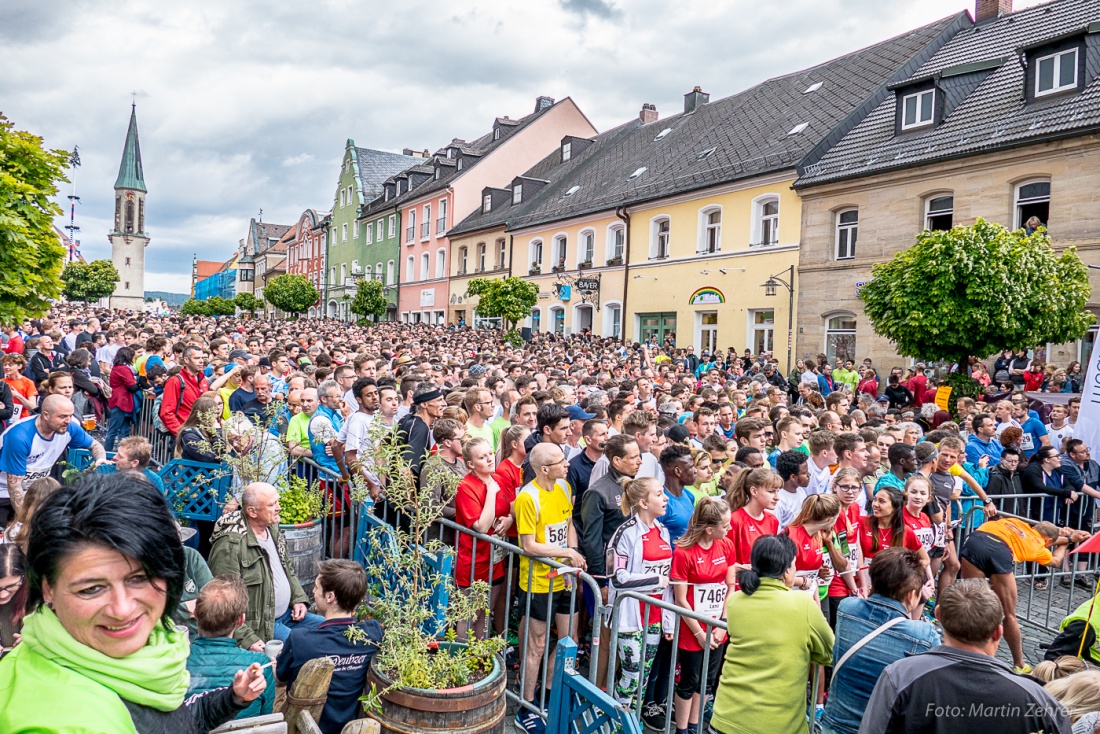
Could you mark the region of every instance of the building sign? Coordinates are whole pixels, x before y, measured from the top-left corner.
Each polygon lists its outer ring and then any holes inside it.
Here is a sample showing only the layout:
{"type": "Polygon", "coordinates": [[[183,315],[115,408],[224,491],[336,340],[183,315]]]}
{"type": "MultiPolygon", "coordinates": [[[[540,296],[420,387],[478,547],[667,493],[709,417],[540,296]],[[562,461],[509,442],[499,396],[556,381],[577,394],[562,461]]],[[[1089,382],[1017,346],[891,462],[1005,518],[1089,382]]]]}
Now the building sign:
{"type": "Polygon", "coordinates": [[[423,289],[420,293],[420,307],[429,307],[434,306],[434,289],[423,289]]]}
{"type": "Polygon", "coordinates": [[[724,304],[725,300],[724,295],[717,288],[705,287],[697,290],[692,294],[689,301],[689,305],[703,305],[724,304]]]}
{"type": "Polygon", "coordinates": [[[598,292],[600,288],[600,280],[597,278],[578,278],[575,283],[575,285],[578,291],[587,292],[598,292]]]}
{"type": "Polygon", "coordinates": [[[856,297],[859,299],[862,288],[866,285],[868,281],[857,281],[855,284],[856,297]]]}
{"type": "Polygon", "coordinates": [[[555,294],[559,300],[566,302],[571,300],[571,286],[565,283],[559,283],[554,286],[555,294]]]}

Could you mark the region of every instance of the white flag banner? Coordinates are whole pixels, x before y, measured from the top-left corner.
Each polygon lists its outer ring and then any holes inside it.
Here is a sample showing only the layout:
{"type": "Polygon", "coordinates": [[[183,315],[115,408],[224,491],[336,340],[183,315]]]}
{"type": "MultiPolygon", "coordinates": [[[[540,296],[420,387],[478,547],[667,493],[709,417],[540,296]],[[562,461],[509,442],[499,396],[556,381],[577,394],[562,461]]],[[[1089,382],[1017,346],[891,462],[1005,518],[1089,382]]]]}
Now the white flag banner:
{"type": "Polygon", "coordinates": [[[1081,395],[1081,406],[1077,422],[1074,426],[1073,437],[1083,440],[1092,451],[1100,450],[1100,349],[1093,349],[1089,362],[1086,366],[1086,373],[1081,395]]]}

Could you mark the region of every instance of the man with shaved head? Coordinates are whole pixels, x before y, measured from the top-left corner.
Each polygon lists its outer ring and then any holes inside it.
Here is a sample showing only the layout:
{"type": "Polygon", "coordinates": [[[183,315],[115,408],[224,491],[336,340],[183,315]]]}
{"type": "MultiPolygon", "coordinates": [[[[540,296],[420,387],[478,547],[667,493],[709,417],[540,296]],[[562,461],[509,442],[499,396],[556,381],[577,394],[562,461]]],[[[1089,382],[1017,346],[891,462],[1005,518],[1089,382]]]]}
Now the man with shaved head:
{"type": "Polygon", "coordinates": [[[37,479],[49,476],[54,464],[63,456],[69,447],[90,449],[97,465],[107,462],[104,447],[92,438],[73,417],[75,408],[73,402],[63,395],[55,394],[44,398],[39,416],[15,423],[0,436],[0,526],[6,525],[11,519],[13,512],[21,506],[26,485],[37,479]]]}
{"type": "Polygon", "coordinates": [[[234,636],[241,648],[263,651],[265,641],[273,638],[285,640],[293,627],[315,627],[324,620],[321,616],[308,613],[308,598],[291,565],[285,542],[278,530],[280,505],[278,491],[273,485],[255,481],[244,488],[241,495],[240,510],[223,515],[215,524],[209,561],[212,575],[228,574],[242,577],[248,589],[248,607],[244,624],[235,629],[234,636]]]}

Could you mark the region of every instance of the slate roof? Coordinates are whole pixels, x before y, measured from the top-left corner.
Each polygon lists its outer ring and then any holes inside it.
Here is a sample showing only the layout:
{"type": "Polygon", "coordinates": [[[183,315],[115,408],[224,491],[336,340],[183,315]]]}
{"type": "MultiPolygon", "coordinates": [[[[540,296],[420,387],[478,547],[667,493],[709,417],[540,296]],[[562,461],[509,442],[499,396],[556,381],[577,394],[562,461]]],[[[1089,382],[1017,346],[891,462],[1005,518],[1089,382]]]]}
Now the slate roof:
{"type": "Polygon", "coordinates": [[[960,28],[968,16],[962,12],[811,68],[770,79],[740,93],[701,106],[691,113],[678,113],[646,125],[628,124],[610,145],[538,193],[537,205],[528,207],[508,222],[511,229],[579,216],[627,204],[634,204],[781,170],[791,169],[808,160],[815,160],[830,142],[835,142],[887,94],[886,84],[908,77],[960,28]],[[572,196],[563,196],[573,186],[581,187],[572,196]],[[811,93],[806,90],[818,81],[822,86],[811,93]],[[794,135],[789,133],[804,122],[807,126],[794,135]],[[665,129],[672,130],[658,141],[654,139],[665,129]],[[646,170],[632,179],[631,174],[641,168],[646,170]]]}
{"type": "Polygon", "coordinates": [[[367,203],[382,193],[382,184],[392,176],[418,163],[423,162],[423,158],[391,153],[367,148],[355,147],[362,201],[367,203]]]}
{"type": "Polygon", "coordinates": [[[938,79],[951,107],[939,125],[917,132],[895,136],[896,99],[893,93],[817,162],[806,165],[795,185],[801,187],[1033,143],[1047,139],[1080,135],[1100,129],[1100,82],[1096,78],[1100,60],[1100,33],[1088,35],[1088,70],[1083,91],[1030,103],[1024,102],[1024,69],[1019,55],[1022,49],[1075,32],[1100,31],[1100,0],[1059,0],[961,30],[954,38],[906,80],[938,79]],[[950,86],[961,87],[965,97],[950,99],[950,86]]]}
{"type": "MultiPolygon", "coordinates": [[[[432,178],[388,201],[377,198],[369,203],[366,213],[370,214],[382,209],[389,209],[445,188],[455,179],[466,172],[507,140],[558,105],[564,103],[564,99],[517,120],[498,125],[500,132],[499,138],[495,140],[493,130],[471,142],[455,139],[437,151],[434,157],[443,157],[447,148],[457,147],[465,154],[477,157],[465,162],[462,171],[458,171],[456,166],[449,170],[444,170],[439,179],[435,179],[432,159],[419,159],[416,170],[432,174],[432,178]]],[[[397,176],[396,171],[390,178],[397,176]]]]}
{"type": "Polygon", "coordinates": [[[136,105],[132,105],[132,109],[122,158],[114,189],[128,189],[142,191],[147,191],[143,178],[143,173],[136,116],[136,105]]]}

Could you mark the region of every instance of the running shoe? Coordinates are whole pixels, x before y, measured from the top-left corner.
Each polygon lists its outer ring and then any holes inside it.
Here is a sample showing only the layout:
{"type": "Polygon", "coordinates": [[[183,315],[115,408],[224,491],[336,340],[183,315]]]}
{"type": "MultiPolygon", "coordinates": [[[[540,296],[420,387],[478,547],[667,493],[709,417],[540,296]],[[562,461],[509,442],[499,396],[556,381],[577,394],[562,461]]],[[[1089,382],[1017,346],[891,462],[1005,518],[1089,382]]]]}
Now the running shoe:
{"type": "Polygon", "coordinates": [[[515,720],[515,725],[518,730],[530,734],[545,734],[546,730],[546,724],[539,715],[526,709],[521,709],[517,713],[515,720]]]}
{"type": "Polygon", "coordinates": [[[643,705],[641,718],[646,727],[654,731],[663,732],[665,728],[667,716],[667,710],[665,705],[655,702],[651,702],[643,705]]]}

